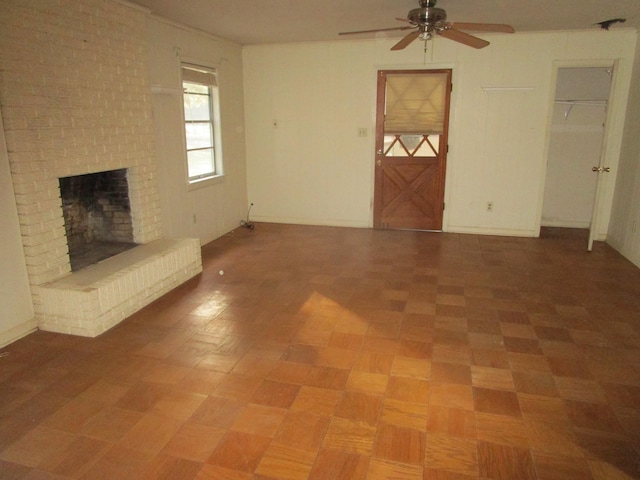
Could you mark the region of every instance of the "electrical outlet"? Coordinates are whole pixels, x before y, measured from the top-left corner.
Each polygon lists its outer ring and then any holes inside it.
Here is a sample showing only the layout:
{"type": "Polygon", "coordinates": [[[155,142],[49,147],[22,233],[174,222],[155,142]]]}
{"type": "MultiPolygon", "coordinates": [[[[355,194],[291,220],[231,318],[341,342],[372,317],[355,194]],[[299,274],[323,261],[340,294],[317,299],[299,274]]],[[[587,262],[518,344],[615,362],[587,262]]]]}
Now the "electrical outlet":
{"type": "Polygon", "coordinates": [[[358,137],[367,137],[368,133],[368,129],[366,128],[361,128],[363,127],[359,128],[358,129],[358,137]]]}
{"type": "Polygon", "coordinates": [[[486,209],[490,212],[493,211],[494,206],[493,202],[488,202],[487,205],[486,209]]]}

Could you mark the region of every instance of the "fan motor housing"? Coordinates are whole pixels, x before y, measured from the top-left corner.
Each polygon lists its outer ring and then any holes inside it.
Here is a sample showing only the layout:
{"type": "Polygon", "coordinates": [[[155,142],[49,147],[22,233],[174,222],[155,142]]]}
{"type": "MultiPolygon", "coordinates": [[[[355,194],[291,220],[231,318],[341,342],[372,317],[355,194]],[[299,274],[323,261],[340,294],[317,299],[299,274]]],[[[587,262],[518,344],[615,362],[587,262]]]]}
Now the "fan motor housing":
{"type": "Polygon", "coordinates": [[[417,8],[410,11],[407,18],[412,24],[421,25],[429,24],[431,25],[444,23],[446,19],[446,13],[444,9],[433,7],[426,7],[424,8],[417,8]]]}

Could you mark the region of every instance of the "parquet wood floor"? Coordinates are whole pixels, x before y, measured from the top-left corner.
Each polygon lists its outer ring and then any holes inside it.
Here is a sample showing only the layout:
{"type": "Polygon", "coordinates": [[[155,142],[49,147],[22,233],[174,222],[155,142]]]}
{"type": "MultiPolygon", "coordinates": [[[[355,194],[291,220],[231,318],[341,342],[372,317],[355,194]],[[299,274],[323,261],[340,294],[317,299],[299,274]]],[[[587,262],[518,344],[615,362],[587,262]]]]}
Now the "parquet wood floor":
{"type": "Polygon", "coordinates": [[[597,243],[589,254],[582,237],[557,233],[536,239],[267,224],[257,224],[255,230],[240,229],[203,247],[204,272],[94,340],[39,331],[2,349],[0,360],[0,479],[181,479],[259,480],[277,479],[556,480],[640,479],[640,271],[605,244],[597,243]]]}

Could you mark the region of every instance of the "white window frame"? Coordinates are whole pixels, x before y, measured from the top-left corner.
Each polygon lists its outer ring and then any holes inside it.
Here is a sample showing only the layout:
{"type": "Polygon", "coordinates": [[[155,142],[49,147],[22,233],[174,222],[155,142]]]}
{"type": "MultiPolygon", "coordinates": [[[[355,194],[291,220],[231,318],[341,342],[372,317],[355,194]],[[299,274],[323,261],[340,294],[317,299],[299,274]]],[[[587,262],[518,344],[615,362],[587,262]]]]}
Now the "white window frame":
{"type": "Polygon", "coordinates": [[[187,183],[188,189],[197,188],[208,185],[223,177],[224,173],[223,168],[222,143],[221,138],[221,122],[219,94],[219,88],[217,78],[217,72],[215,68],[207,67],[190,63],[182,63],[181,68],[181,86],[184,93],[184,84],[185,82],[207,86],[209,90],[210,108],[210,121],[213,138],[213,153],[214,159],[213,171],[197,175],[190,176],[190,169],[187,144],[187,134],[186,129],[187,123],[183,99],[182,106],[182,129],[184,141],[184,158],[187,183]]]}

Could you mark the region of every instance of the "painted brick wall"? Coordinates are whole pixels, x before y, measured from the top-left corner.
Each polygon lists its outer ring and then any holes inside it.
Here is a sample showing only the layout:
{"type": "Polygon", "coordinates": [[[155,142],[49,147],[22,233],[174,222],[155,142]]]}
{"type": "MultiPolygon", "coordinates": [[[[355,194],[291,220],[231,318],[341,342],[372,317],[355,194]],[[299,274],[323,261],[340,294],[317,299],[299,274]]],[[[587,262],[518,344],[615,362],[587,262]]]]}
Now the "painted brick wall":
{"type": "Polygon", "coordinates": [[[70,270],[58,181],[60,177],[127,167],[135,242],[146,243],[162,236],[156,170],[150,89],[147,73],[146,13],[112,0],[0,0],[0,102],[28,272],[34,296],[34,305],[38,311],[38,286],[66,275],[70,270]]]}

